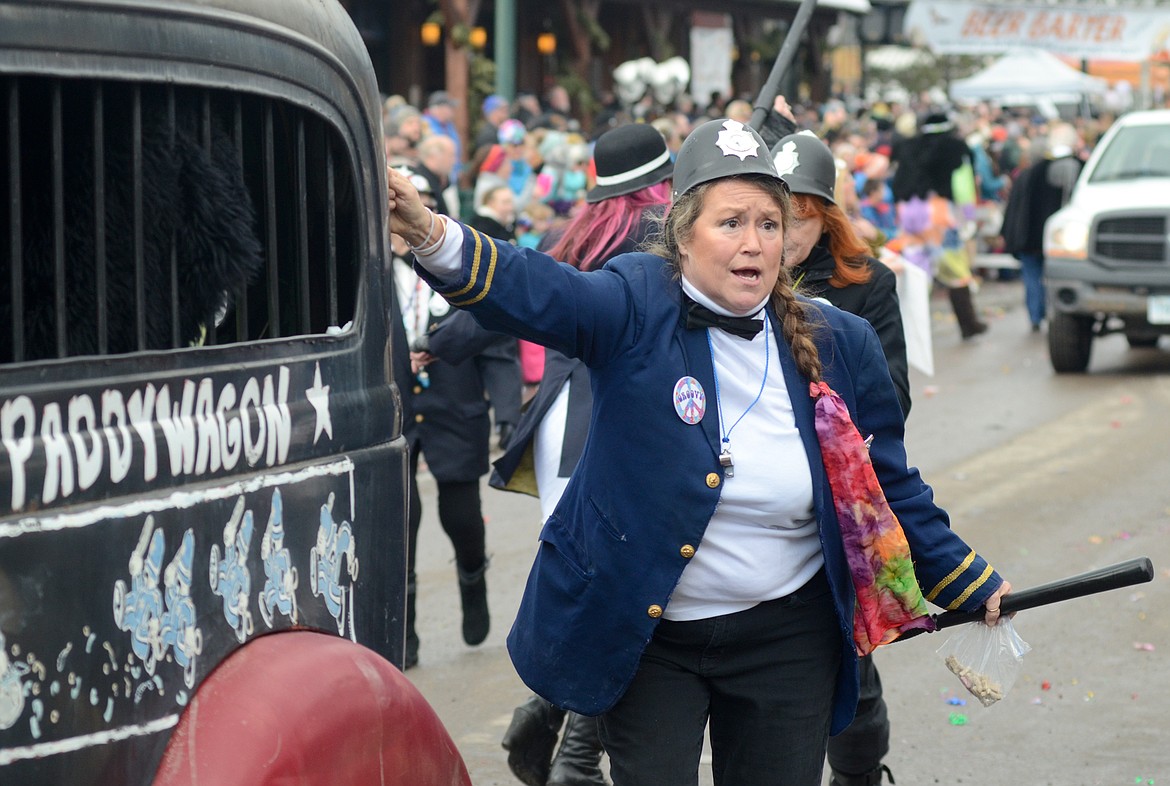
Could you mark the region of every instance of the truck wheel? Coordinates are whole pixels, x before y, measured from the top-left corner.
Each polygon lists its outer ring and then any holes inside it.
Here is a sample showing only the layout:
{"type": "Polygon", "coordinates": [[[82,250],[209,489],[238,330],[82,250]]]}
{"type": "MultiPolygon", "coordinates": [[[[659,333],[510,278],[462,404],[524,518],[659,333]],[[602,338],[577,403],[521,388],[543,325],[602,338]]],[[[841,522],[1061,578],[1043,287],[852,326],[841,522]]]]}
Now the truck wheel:
{"type": "Polygon", "coordinates": [[[1093,338],[1093,318],[1057,312],[1052,316],[1048,330],[1048,341],[1051,365],[1057,373],[1082,373],[1088,368],[1093,338]]]}

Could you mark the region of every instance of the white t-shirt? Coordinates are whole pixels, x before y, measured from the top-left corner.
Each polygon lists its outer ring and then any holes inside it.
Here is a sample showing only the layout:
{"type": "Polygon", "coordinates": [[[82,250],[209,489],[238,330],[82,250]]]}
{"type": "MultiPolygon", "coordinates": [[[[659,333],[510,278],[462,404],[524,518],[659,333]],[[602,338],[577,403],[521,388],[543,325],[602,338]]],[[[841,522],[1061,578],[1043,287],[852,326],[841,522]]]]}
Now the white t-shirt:
{"type": "MultiPolygon", "coordinates": [[[[693,620],[733,613],[794,592],[811,579],[824,563],[812,500],[812,483],[809,461],[801,439],[779,359],[776,334],[770,320],[768,326],[750,341],[712,327],[707,330],[714,356],[718,390],[707,391],[706,417],[720,417],[720,434],[733,457],[732,476],[725,479],[717,508],[693,557],[687,565],[663,615],[669,620],[693,620]]],[[[683,288],[694,300],[720,313],[729,314],[683,279],[683,288]]]]}

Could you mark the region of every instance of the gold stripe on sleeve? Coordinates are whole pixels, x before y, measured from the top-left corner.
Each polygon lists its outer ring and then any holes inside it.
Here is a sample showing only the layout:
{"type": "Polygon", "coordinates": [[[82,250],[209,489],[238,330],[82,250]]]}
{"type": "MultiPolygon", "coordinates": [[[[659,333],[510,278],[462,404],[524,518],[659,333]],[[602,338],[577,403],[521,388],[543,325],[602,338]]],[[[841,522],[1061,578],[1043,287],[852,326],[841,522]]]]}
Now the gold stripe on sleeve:
{"type": "Polygon", "coordinates": [[[948,611],[957,609],[980,587],[986,582],[993,572],[993,568],[989,565],[987,565],[979,578],[972,582],[964,591],[960,596],[947,606],[948,611]]]}
{"type": "Polygon", "coordinates": [[[972,550],[962,562],[962,563],[936,585],[926,596],[926,601],[933,601],[947,586],[953,582],[971,565],[975,558],[976,553],[972,550]]]}
{"type": "Polygon", "coordinates": [[[481,236],[490,248],[489,260],[482,288],[477,295],[466,299],[457,301],[453,299],[455,295],[447,296],[451,305],[458,307],[466,307],[479,301],[487,295],[491,288],[497,261],[498,250],[495,241],[488,236],[476,232],[477,242],[477,257],[473,266],[472,277],[472,284],[475,279],[478,262],[478,245],[481,236]]]}
{"type": "Polygon", "coordinates": [[[444,297],[449,301],[455,298],[465,295],[475,287],[479,267],[481,258],[483,237],[479,232],[469,227],[467,227],[471,232],[475,240],[475,249],[473,255],[473,259],[469,282],[465,287],[457,291],[445,294],[444,297]]]}

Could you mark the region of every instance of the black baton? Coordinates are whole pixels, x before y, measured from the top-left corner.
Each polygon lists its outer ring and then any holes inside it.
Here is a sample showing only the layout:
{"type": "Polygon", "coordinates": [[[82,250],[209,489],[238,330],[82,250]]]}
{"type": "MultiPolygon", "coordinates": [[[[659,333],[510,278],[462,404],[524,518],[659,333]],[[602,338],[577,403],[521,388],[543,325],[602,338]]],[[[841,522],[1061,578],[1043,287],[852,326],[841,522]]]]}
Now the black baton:
{"type": "MultiPolygon", "coordinates": [[[[1084,596],[1151,581],[1154,574],[1151,560],[1147,557],[1139,557],[1127,561],[1009,594],[1001,598],[1001,613],[1007,614],[1084,596]]],[[[987,611],[982,607],[974,612],[950,611],[932,615],[937,630],[962,624],[981,621],[987,611]]],[[[896,641],[900,641],[928,631],[921,629],[913,629],[902,634],[896,641]]]]}

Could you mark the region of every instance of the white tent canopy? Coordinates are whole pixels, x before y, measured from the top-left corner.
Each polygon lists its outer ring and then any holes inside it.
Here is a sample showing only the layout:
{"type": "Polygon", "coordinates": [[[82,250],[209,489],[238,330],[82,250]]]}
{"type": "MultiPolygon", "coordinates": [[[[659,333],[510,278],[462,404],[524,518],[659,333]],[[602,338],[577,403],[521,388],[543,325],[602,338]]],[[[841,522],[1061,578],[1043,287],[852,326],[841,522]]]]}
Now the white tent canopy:
{"type": "Polygon", "coordinates": [[[982,71],[966,79],[955,80],[950,86],[950,95],[955,101],[972,100],[994,100],[1003,105],[1034,104],[1040,101],[1050,101],[1054,103],[1076,103],[1086,96],[1104,94],[1108,88],[1106,82],[1069,66],[1053,54],[1038,48],[1006,54],[982,71]]]}

